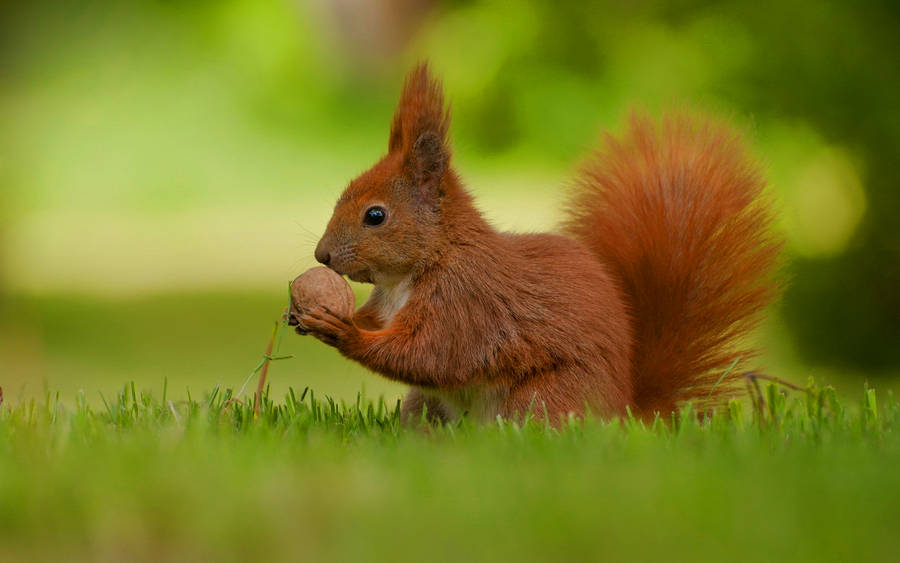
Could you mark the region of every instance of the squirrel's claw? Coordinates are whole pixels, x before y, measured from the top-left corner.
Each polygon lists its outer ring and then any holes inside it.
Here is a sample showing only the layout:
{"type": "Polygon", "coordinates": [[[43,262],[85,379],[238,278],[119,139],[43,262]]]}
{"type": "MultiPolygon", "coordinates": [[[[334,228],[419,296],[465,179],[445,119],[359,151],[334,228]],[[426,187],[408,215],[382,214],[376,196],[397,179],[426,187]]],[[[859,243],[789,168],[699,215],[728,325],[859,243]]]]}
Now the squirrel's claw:
{"type": "Polygon", "coordinates": [[[318,307],[300,314],[297,319],[298,323],[296,330],[304,334],[308,333],[325,343],[332,346],[338,346],[352,334],[356,329],[351,320],[338,317],[326,307],[318,307]]]}

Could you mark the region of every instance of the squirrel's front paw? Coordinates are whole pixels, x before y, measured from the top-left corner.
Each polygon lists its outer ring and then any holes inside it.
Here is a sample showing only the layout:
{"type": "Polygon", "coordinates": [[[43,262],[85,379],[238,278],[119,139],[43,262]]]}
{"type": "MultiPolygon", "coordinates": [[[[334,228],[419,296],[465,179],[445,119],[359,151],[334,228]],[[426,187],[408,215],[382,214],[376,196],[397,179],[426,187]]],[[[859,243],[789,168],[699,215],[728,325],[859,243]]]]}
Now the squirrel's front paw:
{"type": "Polygon", "coordinates": [[[348,343],[358,334],[358,329],[349,318],[341,318],[327,308],[319,306],[307,311],[296,313],[291,319],[296,321],[296,331],[301,334],[310,334],[326,344],[340,348],[348,343]]]}
{"type": "Polygon", "coordinates": [[[287,309],[284,314],[287,319],[287,324],[290,326],[295,327],[295,331],[297,334],[304,335],[308,334],[308,330],[301,323],[301,317],[304,315],[291,307],[288,311],[287,309]]]}

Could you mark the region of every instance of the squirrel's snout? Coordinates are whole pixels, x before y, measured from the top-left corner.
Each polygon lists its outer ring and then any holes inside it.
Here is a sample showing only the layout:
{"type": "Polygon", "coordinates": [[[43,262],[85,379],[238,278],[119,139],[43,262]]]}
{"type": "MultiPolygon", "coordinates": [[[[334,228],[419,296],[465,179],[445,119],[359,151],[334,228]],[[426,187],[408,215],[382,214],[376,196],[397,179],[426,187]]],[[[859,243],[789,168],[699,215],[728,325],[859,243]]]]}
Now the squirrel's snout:
{"type": "Polygon", "coordinates": [[[325,266],[329,265],[331,258],[330,252],[322,246],[321,241],[317,246],[314,254],[317,261],[325,266]]]}

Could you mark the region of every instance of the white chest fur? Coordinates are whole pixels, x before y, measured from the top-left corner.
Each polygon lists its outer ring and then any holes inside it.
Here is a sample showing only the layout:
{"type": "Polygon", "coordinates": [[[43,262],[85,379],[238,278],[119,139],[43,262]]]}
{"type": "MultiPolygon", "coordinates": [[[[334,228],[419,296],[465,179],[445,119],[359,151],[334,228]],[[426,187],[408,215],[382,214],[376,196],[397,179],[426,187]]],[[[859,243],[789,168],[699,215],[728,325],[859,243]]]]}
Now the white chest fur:
{"type": "Polygon", "coordinates": [[[396,284],[388,286],[378,286],[373,290],[378,293],[376,303],[379,316],[384,325],[389,325],[398,311],[405,305],[410,295],[410,285],[408,280],[404,280],[396,284]]]}

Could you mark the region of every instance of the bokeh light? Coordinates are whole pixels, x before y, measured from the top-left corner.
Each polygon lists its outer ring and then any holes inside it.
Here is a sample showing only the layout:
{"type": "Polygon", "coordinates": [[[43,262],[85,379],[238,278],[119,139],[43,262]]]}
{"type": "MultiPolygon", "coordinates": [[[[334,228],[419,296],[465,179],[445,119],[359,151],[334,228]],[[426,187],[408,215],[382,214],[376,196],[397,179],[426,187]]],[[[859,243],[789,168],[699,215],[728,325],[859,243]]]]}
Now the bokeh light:
{"type": "MultiPolygon", "coordinates": [[[[389,118],[406,68],[426,57],[443,78],[454,114],[455,163],[484,211],[498,227],[520,231],[551,229],[557,223],[567,181],[605,129],[615,132],[633,107],[656,113],[686,105],[731,118],[749,132],[750,143],[769,171],[792,258],[792,287],[761,337],[769,345],[765,363],[785,378],[803,381],[810,373],[832,378],[895,377],[900,369],[896,343],[900,313],[900,238],[896,218],[900,201],[892,164],[900,138],[895,95],[900,79],[893,54],[898,52],[895,7],[883,5],[727,2],[581,4],[523,0],[451,2],[257,2],[23,3],[3,8],[0,163],[0,296],[0,386],[38,394],[44,384],[69,391],[137,379],[150,386],[167,376],[181,385],[239,384],[254,365],[282,304],[285,282],[313,263],[312,249],[344,184],[385,152],[389,118]]],[[[277,389],[308,384],[338,395],[352,394],[362,386],[394,394],[398,389],[357,369],[315,343],[293,338],[286,344],[301,357],[272,380],[277,389]]]]}

